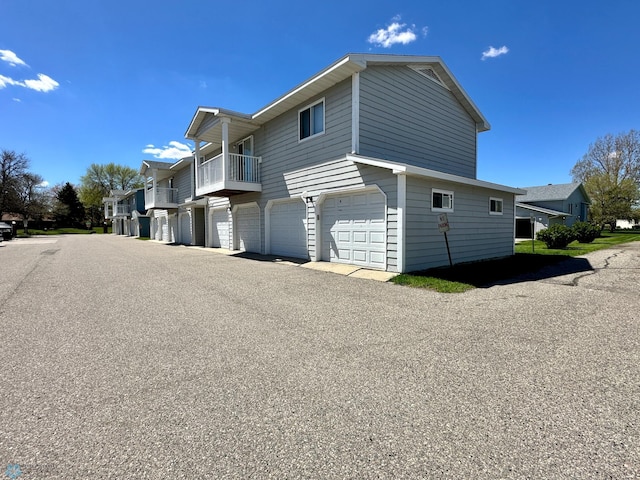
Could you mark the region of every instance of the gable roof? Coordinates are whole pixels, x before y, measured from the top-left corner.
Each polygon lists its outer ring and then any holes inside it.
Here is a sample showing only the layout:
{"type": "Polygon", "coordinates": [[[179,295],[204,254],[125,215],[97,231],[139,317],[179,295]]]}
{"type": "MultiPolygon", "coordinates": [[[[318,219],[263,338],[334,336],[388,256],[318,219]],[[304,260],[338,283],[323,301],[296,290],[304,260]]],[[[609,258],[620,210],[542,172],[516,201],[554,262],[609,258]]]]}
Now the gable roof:
{"type": "Polygon", "coordinates": [[[521,195],[516,198],[516,201],[522,203],[530,202],[553,201],[565,200],[571,196],[579,188],[587,203],[592,203],[582,183],[576,182],[578,183],[560,184],[551,184],[543,186],[524,187],[521,189],[527,191],[526,195],[521,195]]]}
{"type": "Polygon", "coordinates": [[[215,107],[198,107],[185,134],[187,139],[197,139],[215,142],[215,139],[209,140],[198,136],[219,122],[221,118],[228,117],[234,119],[229,128],[239,129],[233,137],[241,138],[245,131],[247,135],[261,125],[319,94],[356,73],[365,70],[368,66],[383,65],[430,66],[476,123],[479,132],[489,130],[489,123],[451,73],[439,56],[419,56],[376,54],[348,54],[252,114],[246,114],[215,107]]]}

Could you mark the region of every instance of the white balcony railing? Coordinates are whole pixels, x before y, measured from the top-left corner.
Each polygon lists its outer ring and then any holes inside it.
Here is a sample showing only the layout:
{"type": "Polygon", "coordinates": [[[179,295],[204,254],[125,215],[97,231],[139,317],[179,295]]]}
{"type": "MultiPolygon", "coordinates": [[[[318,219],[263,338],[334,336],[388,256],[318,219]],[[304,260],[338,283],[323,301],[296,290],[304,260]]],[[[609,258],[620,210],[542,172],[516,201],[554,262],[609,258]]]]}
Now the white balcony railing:
{"type": "Polygon", "coordinates": [[[177,208],[178,202],[178,189],[174,188],[167,188],[158,187],[147,189],[145,193],[145,206],[147,209],[154,208],[177,208]]]}
{"type": "Polygon", "coordinates": [[[261,157],[258,157],[229,153],[229,164],[226,170],[226,178],[223,177],[223,155],[221,154],[209,160],[198,166],[198,172],[197,193],[202,194],[228,189],[255,191],[257,186],[261,181],[260,169],[261,157]],[[242,184],[251,184],[244,187],[242,184]]]}
{"type": "Polygon", "coordinates": [[[114,216],[120,216],[129,215],[130,213],[130,209],[129,205],[121,205],[119,204],[115,206],[115,209],[114,216]]]}

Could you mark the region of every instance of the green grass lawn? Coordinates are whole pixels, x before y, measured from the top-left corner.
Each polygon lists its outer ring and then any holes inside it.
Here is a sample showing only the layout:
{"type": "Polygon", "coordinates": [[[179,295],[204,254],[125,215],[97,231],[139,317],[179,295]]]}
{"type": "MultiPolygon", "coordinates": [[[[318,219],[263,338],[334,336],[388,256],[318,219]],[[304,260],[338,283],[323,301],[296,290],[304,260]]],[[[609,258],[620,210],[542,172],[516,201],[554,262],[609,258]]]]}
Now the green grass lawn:
{"type": "Polygon", "coordinates": [[[535,241],[535,253],[532,252],[531,240],[516,244],[516,254],[508,258],[455,265],[451,267],[441,267],[418,272],[398,275],[391,280],[393,283],[420,288],[426,288],[445,293],[457,293],[509,279],[520,275],[537,271],[546,266],[556,264],[570,257],[580,256],[594,251],[633,241],[640,241],[640,232],[634,231],[620,231],[613,233],[605,232],[591,244],[582,244],[574,241],[565,250],[555,249],[547,249],[543,242],[535,241]]]}
{"type": "MultiPolygon", "coordinates": [[[[29,234],[25,234],[21,227],[16,235],[21,238],[37,235],[50,235],[73,234],[84,234],[99,233],[103,233],[103,227],[102,226],[98,227],[95,227],[92,229],[66,228],[52,229],[43,230],[35,229],[28,229],[29,234]]],[[[108,232],[106,233],[111,233],[111,227],[108,227],[108,232]]]]}

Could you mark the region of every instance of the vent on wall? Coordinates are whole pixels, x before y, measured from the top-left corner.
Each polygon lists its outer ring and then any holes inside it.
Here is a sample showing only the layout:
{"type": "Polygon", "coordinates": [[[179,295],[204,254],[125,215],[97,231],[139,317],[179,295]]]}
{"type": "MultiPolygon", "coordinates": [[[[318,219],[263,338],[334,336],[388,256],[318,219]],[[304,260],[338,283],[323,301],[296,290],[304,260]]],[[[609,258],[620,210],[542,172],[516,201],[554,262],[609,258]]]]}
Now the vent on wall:
{"type": "Polygon", "coordinates": [[[438,75],[431,66],[427,65],[412,65],[411,68],[415,71],[428,78],[434,81],[442,86],[446,87],[438,75]]]}

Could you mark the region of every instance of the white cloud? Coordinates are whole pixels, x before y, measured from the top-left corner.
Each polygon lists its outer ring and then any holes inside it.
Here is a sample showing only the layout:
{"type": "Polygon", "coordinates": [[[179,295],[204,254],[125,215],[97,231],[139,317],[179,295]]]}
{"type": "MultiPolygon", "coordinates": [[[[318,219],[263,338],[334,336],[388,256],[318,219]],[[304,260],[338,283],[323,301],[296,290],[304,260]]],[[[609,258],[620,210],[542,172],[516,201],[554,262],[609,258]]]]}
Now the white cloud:
{"type": "Polygon", "coordinates": [[[60,84],[54,80],[50,77],[44,74],[38,74],[38,80],[25,80],[23,85],[27,88],[42,92],[48,92],[56,89],[60,84]]]}
{"type": "Polygon", "coordinates": [[[23,87],[41,92],[48,92],[56,89],[60,84],[48,76],[43,74],[38,74],[38,79],[31,79],[20,81],[1,75],[0,76],[0,89],[5,88],[10,85],[23,87]]]}
{"type": "MultiPolygon", "coordinates": [[[[385,29],[379,29],[370,35],[367,40],[371,44],[385,48],[389,48],[395,44],[401,44],[405,45],[415,41],[417,39],[416,26],[412,25],[408,27],[406,23],[401,23],[401,17],[398,15],[392,18],[392,23],[388,25],[385,29]]],[[[420,31],[424,37],[428,34],[428,27],[423,27],[420,31]]]]}
{"type": "Polygon", "coordinates": [[[482,60],[486,60],[488,58],[494,58],[508,53],[509,51],[508,47],[504,46],[501,47],[497,49],[492,46],[490,46],[488,50],[484,51],[482,54],[482,60]]]}
{"type": "Polygon", "coordinates": [[[158,159],[173,159],[177,160],[192,155],[192,148],[188,145],[175,141],[171,141],[168,146],[156,147],[152,144],[148,144],[142,152],[153,156],[158,159]]]}
{"type": "Polygon", "coordinates": [[[45,180],[36,186],[40,187],[45,188],[46,188],[50,185],[48,181],[45,180]]]}
{"type": "Polygon", "coordinates": [[[18,85],[23,86],[21,83],[9,77],[4,76],[0,74],[0,89],[5,88],[10,85],[18,85]]]}
{"type": "Polygon", "coordinates": [[[24,66],[28,65],[22,60],[13,52],[9,50],[0,50],[0,60],[4,61],[15,67],[19,65],[24,66]]]}

